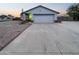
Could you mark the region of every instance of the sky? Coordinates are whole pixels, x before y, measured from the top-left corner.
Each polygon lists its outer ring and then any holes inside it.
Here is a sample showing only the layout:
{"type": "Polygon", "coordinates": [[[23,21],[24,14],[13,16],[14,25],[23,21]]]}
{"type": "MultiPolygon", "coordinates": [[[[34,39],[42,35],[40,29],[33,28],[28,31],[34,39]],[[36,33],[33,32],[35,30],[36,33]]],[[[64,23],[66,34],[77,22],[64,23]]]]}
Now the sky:
{"type": "Polygon", "coordinates": [[[25,11],[34,7],[39,6],[37,5],[42,5],[56,11],[60,12],[60,15],[65,15],[66,13],[67,8],[71,5],[73,4],[71,3],[0,3],[0,15],[5,14],[7,15],[10,14],[14,16],[19,17],[21,12],[22,12],[22,9],[25,11]]]}

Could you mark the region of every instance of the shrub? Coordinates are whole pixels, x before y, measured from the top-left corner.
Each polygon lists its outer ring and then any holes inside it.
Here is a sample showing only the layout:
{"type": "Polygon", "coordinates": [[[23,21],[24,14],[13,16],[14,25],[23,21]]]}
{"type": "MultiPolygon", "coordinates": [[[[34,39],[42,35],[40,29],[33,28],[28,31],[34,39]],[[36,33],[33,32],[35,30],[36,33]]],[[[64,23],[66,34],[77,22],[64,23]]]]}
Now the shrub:
{"type": "Polygon", "coordinates": [[[56,20],[53,22],[57,23],[61,23],[61,20],[56,20]]]}
{"type": "Polygon", "coordinates": [[[21,18],[20,17],[16,17],[14,18],[13,19],[13,20],[20,21],[21,21],[21,18]]]}
{"type": "Polygon", "coordinates": [[[22,21],[21,24],[25,24],[29,22],[26,21],[22,21]]]}
{"type": "Polygon", "coordinates": [[[32,13],[30,12],[28,13],[28,17],[27,21],[29,22],[33,22],[32,17],[32,13]]]}

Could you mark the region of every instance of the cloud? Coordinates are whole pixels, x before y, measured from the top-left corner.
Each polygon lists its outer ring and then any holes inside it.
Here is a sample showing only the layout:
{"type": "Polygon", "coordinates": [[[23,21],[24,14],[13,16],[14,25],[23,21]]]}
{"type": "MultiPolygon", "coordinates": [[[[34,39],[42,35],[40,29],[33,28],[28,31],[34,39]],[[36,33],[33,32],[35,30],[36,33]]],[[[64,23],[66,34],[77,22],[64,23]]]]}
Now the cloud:
{"type": "Polygon", "coordinates": [[[0,9],[0,14],[6,14],[6,15],[10,14],[14,16],[20,16],[21,11],[16,9],[10,9],[2,8],[4,9],[0,9]]]}
{"type": "Polygon", "coordinates": [[[66,15],[67,11],[65,10],[59,10],[60,14],[58,15],[66,15]]]}
{"type": "Polygon", "coordinates": [[[26,4],[22,3],[14,3],[16,4],[12,3],[14,4],[10,3],[12,4],[6,3],[8,4],[0,4],[0,14],[10,14],[14,16],[20,16],[21,10],[23,7],[24,11],[25,11],[38,5],[43,5],[49,8],[57,11],[61,13],[58,15],[65,15],[66,14],[66,10],[71,4],[72,3],[67,4],[69,3],[62,3],[64,4],[60,3],[50,3],[46,4],[42,3],[24,3],[26,4]]]}

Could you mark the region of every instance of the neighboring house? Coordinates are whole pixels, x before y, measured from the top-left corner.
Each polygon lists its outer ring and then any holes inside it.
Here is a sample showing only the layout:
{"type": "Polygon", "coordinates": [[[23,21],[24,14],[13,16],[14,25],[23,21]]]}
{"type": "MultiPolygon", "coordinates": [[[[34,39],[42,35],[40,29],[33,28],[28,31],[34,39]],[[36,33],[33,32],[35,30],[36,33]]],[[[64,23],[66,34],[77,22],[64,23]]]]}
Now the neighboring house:
{"type": "Polygon", "coordinates": [[[13,16],[5,15],[0,15],[0,19],[1,23],[3,21],[9,21],[13,19],[13,16]]]}
{"type": "Polygon", "coordinates": [[[15,17],[11,15],[7,15],[8,18],[12,20],[15,18],[15,17]]]}
{"type": "Polygon", "coordinates": [[[59,12],[53,10],[43,6],[39,5],[39,6],[33,8],[21,13],[21,19],[25,20],[27,17],[27,15],[26,14],[30,12],[31,14],[32,12],[32,19],[34,22],[35,23],[53,23],[56,19],[57,21],[57,14],[59,14],[59,12]]]}

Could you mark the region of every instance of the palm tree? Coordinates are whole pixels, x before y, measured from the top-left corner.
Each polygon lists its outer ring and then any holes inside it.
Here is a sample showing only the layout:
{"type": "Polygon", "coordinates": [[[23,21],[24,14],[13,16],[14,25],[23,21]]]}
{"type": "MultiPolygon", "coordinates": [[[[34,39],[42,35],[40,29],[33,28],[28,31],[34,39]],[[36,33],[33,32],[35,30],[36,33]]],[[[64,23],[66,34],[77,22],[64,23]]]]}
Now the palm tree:
{"type": "Polygon", "coordinates": [[[73,20],[77,21],[79,18],[79,4],[74,4],[72,5],[68,8],[67,13],[70,17],[73,17],[73,20]]]}

